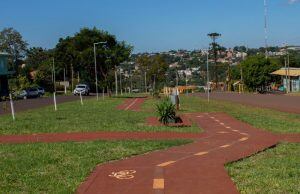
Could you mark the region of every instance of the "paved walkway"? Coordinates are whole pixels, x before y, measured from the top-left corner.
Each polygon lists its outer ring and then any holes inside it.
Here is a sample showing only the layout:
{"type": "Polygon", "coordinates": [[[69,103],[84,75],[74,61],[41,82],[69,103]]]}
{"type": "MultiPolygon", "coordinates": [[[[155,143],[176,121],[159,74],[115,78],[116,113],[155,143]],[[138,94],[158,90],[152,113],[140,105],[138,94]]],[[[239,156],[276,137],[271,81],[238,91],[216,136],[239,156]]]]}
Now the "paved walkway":
{"type": "Polygon", "coordinates": [[[0,135],[0,144],[6,144],[29,143],[33,143],[42,142],[46,143],[61,142],[81,142],[85,141],[106,140],[150,140],[173,139],[195,139],[203,136],[203,134],[197,133],[191,133],[169,132],[112,132],[105,131],[101,132],[88,132],[66,133],[53,133],[39,134],[17,135],[0,135]]]}
{"type": "MultiPolygon", "coordinates": [[[[202,137],[197,139],[195,143],[162,151],[158,151],[120,161],[113,162],[97,166],[93,172],[88,178],[77,190],[78,193],[93,194],[101,193],[110,194],[148,194],[152,193],[157,194],[165,193],[176,194],[183,194],[216,193],[231,194],[238,193],[237,189],[224,168],[224,164],[241,159],[276,145],[283,137],[275,135],[268,132],[262,131],[222,113],[214,113],[208,114],[200,113],[198,114],[190,114],[189,116],[197,125],[205,130],[202,137]]],[[[300,142],[300,137],[298,137],[298,142],[300,142]]]]}
{"type": "MultiPolygon", "coordinates": [[[[210,94],[212,99],[229,101],[257,107],[268,108],[280,111],[293,113],[300,114],[300,96],[288,96],[284,95],[266,94],[243,94],[224,92],[214,92],[210,94]]],[[[198,94],[194,94],[194,95],[206,98],[207,96],[206,94],[202,93],[196,93],[198,94]]]]}
{"type": "MultiPolygon", "coordinates": [[[[158,133],[137,132],[133,133],[121,132],[101,132],[79,133],[49,134],[22,135],[0,136],[0,143],[56,142],[65,141],[86,141],[100,139],[175,139],[185,138],[194,139],[194,143],[165,150],[153,152],[119,161],[111,162],[97,166],[88,178],[77,188],[77,193],[94,194],[148,194],[152,193],[157,194],[167,193],[174,194],[187,194],[212,193],[233,194],[238,192],[234,184],[228,175],[224,167],[226,163],[239,160],[274,146],[281,141],[300,142],[300,135],[277,135],[257,129],[247,124],[237,120],[223,113],[193,113],[186,116],[204,130],[204,133],[198,134],[160,132],[158,133]]],[[[128,110],[139,110],[141,105],[145,99],[137,98],[127,100],[121,105],[117,109],[128,110]]]]}
{"type": "Polygon", "coordinates": [[[139,98],[129,98],[124,101],[125,102],[121,104],[116,108],[119,110],[123,110],[128,111],[126,110],[133,111],[139,111],[141,110],[141,106],[144,102],[146,99],[145,97],[141,97],[139,98]]]}

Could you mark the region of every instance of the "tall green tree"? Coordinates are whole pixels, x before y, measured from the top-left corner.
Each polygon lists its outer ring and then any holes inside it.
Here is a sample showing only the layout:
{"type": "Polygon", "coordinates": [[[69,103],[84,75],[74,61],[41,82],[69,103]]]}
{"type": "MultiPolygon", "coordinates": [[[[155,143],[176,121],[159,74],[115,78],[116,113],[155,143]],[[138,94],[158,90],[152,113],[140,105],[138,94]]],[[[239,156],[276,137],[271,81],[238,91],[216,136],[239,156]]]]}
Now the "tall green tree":
{"type": "Polygon", "coordinates": [[[146,79],[147,85],[151,85],[157,89],[161,88],[166,81],[166,74],[168,69],[168,65],[164,59],[165,58],[161,55],[150,56],[146,55],[141,55],[143,56],[138,57],[136,61],[137,65],[138,63],[139,70],[141,75],[144,76],[145,73],[147,73],[147,81],[146,79]]]}
{"type": "Polygon", "coordinates": [[[281,66],[280,61],[275,59],[269,58],[264,58],[266,57],[262,55],[258,55],[256,56],[251,56],[241,63],[243,70],[243,76],[244,82],[247,87],[250,91],[255,91],[255,89],[266,86],[272,82],[272,81],[276,81],[276,78],[271,76],[270,73],[280,68],[281,66]]]}
{"type": "Polygon", "coordinates": [[[0,33],[0,51],[7,52],[9,55],[10,53],[9,62],[11,66],[12,64],[16,71],[18,66],[19,65],[21,64],[23,59],[25,56],[27,48],[28,45],[26,41],[24,41],[22,35],[16,30],[12,28],[4,28],[0,33]]]}
{"type": "Polygon", "coordinates": [[[96,28],[88,29],[90,28],[83,28],[77,33],[74,36],[70,36],[65,38],[61,38],[56,46],[55,51],[55,59],[57,66],[57,70],[59,74],[57,79],[62,78],[62,72],[65,67],[69,76],[69,78],[73,71],[76,75],[79,71],[80,79],[84,82],[89,83],[92,87],[94,86],[95,78],[94,57],[94,53],[93,49],[94,43],[101,42],[106,42],[106,45],[97,45],[96,50],[96,54],[98,75],[99,81],[102,86],[113,87],[113,80],[112,73],[115,69],[121,63],[129,59],[132,49],[132,47],[124,42],[118,42],[115,36],[103,31],[96,28]]]}

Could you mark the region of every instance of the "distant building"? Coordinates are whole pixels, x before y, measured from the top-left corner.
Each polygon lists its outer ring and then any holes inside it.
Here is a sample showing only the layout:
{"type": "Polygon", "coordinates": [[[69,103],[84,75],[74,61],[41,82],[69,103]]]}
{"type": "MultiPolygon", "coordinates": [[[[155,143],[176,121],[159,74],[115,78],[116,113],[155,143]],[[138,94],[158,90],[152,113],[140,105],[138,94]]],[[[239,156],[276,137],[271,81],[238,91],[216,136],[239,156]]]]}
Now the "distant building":
{"type": "Polygon", "coordinates": [[[8,83],[8,76],[10,73],[8,69],[8,59],[7,59],[9,55],[6,53],[0,53],[0,96],[8,96],[9,92],[8,83]]]}
{"type": "Polygon", "coordinates": [[[282,77],[282,84],[285,90],[291,92],[300,92],[300,68],[282,68],[270,74],[274,75],[278,75],[282,77]]]}

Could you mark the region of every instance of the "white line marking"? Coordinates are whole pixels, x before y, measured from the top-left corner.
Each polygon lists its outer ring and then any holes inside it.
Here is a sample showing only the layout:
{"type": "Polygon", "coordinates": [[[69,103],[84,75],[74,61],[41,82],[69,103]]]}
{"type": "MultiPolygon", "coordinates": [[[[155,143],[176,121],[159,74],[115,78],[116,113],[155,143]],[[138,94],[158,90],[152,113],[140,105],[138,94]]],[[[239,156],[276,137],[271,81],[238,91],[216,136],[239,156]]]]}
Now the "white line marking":
{"type": "Polygon", "coordinates": [[[129,110],[128,109],[135,104],[138,99],[137,97],[130,105],[125,108],[125,110],[129,110]]]}
{"type": "Polygon", "coordinates": [[[201,156],[209,153],[207,152],[200,152],[193,155],[197,156],[201,156]]]}

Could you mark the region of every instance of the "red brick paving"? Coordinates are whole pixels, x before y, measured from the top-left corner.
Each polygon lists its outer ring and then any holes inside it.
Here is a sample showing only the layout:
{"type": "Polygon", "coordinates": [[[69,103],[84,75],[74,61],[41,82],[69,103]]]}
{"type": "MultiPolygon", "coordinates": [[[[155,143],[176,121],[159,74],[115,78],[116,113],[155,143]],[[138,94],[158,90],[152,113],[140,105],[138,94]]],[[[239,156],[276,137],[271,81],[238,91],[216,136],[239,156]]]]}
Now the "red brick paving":
{"type": "Polygon", "coordinates": [[[129,98],[124,101],[124,103],[123,103],[116,108],[119,110],[124,110],[128,111],[126,110],[135,111],[140,111],[141,109],[141,105],[143,104],[146,99],[145,97],[141,97],[139,98],[129,98]]]}
{"type": "MultiPolygon", "coordinates": [[[[200,134],[170,133],[166,132],[154,133],[150,133],[102,132],[79,133],[59,134],[49,134],[0,136],[0,143],[50,142],[65,141],[86,141],[100,139],[167,139],[190,138],[195,139],[194,143],[183,146],[168,149],[134,157],[119,161],[112,162],[97,166],[87,180],[81,184],[77,190],[77,193],[106,194],[142,194],[155,193],[188,194],[211,193],[233,194],[238,192],[234,184],[228,175],[224,167],[226,163],[239,160],[274,146],[280,141],[300,142],[300,135],[276,135],[265,131],[259,130],[247,124],[237,120],[223,113],[194,113],[187,116],[206,132],[200,134]]],[[[130,99],[117,108],[121,110],[131,110],[138,111],[144,99],[130,99]]]]}
{"type": "Polygon", "coordinates": [[[198,138],[202,136],[202,134],[196,133],[188,133],[166,132],[111,132],[106,131],[102,132],[91,132],[57,133],[39,134],[17,135],[0,135],[0,143],[5,144],[27,143],[46,142],[44,143],[59,142],[67,142],[74,141],[81,142],[85,141],[102,140],[138,140],[142,139],[147,140],[173,139],[194,139],[198,138]]]}
{"type": "Polygon", "coordinates": [[[113,194],[137,194],[160,193],[183,194],[216,193],[229,194],[238,193],[237,189],[224,168],[224,164],[247,157],[276,145],[283,137],[276,135],[255,128],[249,125],[239,121],[223,113],[214,113],[206,114],[202,113],[196,114],[189,114],[189,116],[197,125],[206,131],[193,144],[171,148],[167,150],[159,151],[119,161],[109,163],[97,166],[93,172],[83,184],[82,182],[76,193],[94,194],[98,193],[113,194]],[[127,170],[133,170],[132,179],[119,179],[114,176],[117,172],[126,174],[127,170]]]}

